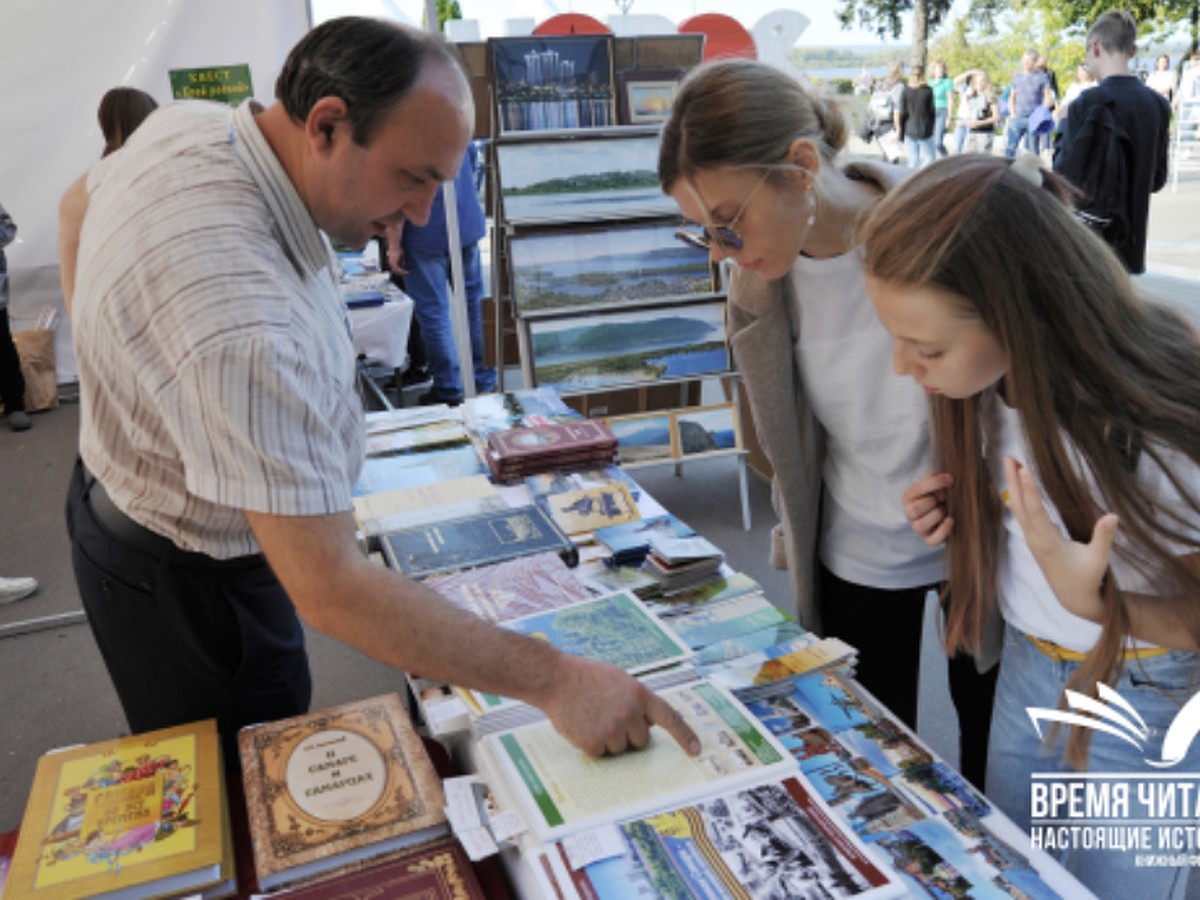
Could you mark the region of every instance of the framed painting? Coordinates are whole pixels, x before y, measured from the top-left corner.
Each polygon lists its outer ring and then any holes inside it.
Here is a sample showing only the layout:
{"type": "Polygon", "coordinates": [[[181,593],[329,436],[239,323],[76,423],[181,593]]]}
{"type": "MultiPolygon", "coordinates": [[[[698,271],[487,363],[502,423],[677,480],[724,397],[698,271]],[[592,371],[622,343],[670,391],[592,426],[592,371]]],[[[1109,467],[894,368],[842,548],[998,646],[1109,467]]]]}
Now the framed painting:
{"type": "Polygon", "coordinates": [[[587,128],[607,128],[616,124],[613,60],[613,40],[611,35],[566,35],[562,36],[530,36],[490,39],[498,133],[587,128]]]}
{"type": "Polygon", "coordinates": [[[699,454],[741,449],[742,443],[739,424],[734,403],[678,410],[672,414],[676,443],[681,457],[699,454]]]}
{"type": "Polygon", "coordinates": [[[512,293],[518,316],[557,314],[623,306],[644,305],[648,302],[695,298],[716,291],[708,251],[676,240],[674,222],[614,225],[604,228],[588,228],[539,233],[527,232],[514,235],[509,241],[512,278],[512,293]]]}
{"type": "Polygon", "coordinates": [[[514,224],[581,222],[656,216],[678,216],[674,201],[660,190],[657,175],[659,140],[656,134],[532,141],[496,145],[496,164],[504,219],[514,224]]]}
{"type": "Polygon", "coordinates": [[[676,454],[673,428],[670,412],[631,415],[606,418],[605,422],[617,437],[621,464],[626,465],[675,458],[676,454]]]}
{"type": "Polygon", "coordinates": [[[724,298],[702,302],[551,318],[524,319],[534,384],[552,387],[560,393],[589,391],[701,376],[730,371],[730,358],[725,318],[724,298]]]}
{"type": "Polygon", "coordinates": [[[670,80],[642,81],[638,80],[628,80],[625,84],[630,124],[640,124],[666,121],[679,85],[678,81],[670,80]]]}

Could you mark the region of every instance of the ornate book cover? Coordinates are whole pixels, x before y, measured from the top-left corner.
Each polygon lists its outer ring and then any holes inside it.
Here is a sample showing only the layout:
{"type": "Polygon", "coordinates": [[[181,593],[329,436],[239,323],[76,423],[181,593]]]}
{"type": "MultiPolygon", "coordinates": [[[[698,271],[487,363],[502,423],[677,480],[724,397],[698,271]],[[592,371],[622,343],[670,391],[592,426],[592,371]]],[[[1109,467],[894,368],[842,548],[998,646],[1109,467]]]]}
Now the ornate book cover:
{"type": "Polygon", "coordinates": [[[114,895],[147,897],[200,892],[222,884],[232,891],[233,863],[218,739],[214,720],[199,722],[48,753],[40,757],[3,897],[7,898],[52,898],[56,900],[114,895]]]}
{"type": "Polygon", "coordinates": [[[360,867],[316,884],[301,887],[287,893],[288,900],[391,900],[395,898],[420,898],[424,900],[485,900],[485,894],[464,851],[456,839],[451,838],[424,845],[398,856],[364,867],[360,867]]]}
{"type": "Polygon", "coordinates": [[[424,583],[455,605],[472,612],[490,622],[502,622],[587,599],[592,595],[556,552],[544,552],[516,559],[428,578],[424,583]]]}
{"type": "Polygon", "coordinates": [[[442,786],[399,695],[389,694],[299,716],[247,727],[238,734],[254,863],[261,891],[313,879],[333,868],[387,854],[447,833],[442,786]]]}
{"type": "Polygon", "coordinates": [[[573,566],[578,562],[578,551],[574,544],[542,509],[532,505],[475,515],[401,530],[383,535],[380,540],[390,565],[411,577],[418,578],[480,566],[551,550],[557,551],[567,564],[573,566]]]}
{"type": "Polygon", "coordinates": [[[530,459],[553,459],[562,456],[586,456],[592,453],[601,454],[614,452],[617,445],[616,437],[608,426],[598,420],[584,419],[576,422],[548,424],[525,428],[518,428],[490,433],[487,438],[489,447],[502,464],[530,459]]]}

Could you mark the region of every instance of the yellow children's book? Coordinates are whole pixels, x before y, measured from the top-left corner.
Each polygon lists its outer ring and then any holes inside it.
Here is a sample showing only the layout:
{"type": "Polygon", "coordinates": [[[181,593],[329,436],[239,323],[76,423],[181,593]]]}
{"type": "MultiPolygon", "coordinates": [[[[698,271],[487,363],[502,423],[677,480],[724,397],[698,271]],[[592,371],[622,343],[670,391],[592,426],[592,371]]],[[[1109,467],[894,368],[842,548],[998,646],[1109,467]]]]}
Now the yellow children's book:
{"type": "Polygon", "coordinates": [[[192,893],[210,897],[230,895],[235,889],[234,862],[215,721],[204,721],[47,753],[39,759],[4,893],[5,900],[140,897],[154,897],[192,893]]]}

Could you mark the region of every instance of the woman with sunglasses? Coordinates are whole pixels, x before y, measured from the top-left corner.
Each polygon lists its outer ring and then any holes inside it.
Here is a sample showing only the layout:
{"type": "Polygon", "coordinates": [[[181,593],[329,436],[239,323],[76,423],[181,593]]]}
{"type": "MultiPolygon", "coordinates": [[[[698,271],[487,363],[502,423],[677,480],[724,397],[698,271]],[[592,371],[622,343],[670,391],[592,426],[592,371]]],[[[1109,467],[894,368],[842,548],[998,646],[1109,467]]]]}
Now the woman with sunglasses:
{"type": "MultiPolygon", "coordinates": [[[[926,594],[944,579],[944,554],[911,535],[900,496],[913,480],[932,471],[927,400],[922,391],[891,372],[890,338],[876,317],[866,290],[858,226],[901,175],[894,167],[864,162],[841,165],[835,160],[847,141],[848,125],[838,109],[774,67],[752,61],[724,60],[700,66],[684,81],[662,133],[658,176],[663,190],[675,199],[686,218],[701,227],[690,238],[708,247],[713,259],[732,261],[727,322],[735,358],[753,411],[759,440],[773,468],[773,499],[780,522],[774,533],[772,561],[789,569],[799,622],[809,629],[845,639],[859,649],[857,679],[896,715],[915,728],[922,626],[926,594]]],[[[959,714],[963,773],[982,789],[998,641],[985,660],[962,657],[950,660],[951,690],[959,714]]]]}

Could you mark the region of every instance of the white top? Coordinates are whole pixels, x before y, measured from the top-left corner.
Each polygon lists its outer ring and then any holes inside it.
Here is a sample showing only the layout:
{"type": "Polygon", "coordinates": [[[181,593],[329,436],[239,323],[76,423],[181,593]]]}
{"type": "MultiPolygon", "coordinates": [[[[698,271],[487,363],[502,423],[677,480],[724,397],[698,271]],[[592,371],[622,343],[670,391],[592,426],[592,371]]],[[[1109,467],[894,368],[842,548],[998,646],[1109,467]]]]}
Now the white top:
{"type": "Polygon", "coordinates": [[[822,535],[819,551],[822,562],[839,577],[852,583],[887,589],[900,589],[935,583],[945,577],[943,552],[927,547],[908,524],[900,496],[909,485],[932,470],[927,399],[919,384],[892,371],[891,338],[879,321],[866,291],[862,248],[856,248],[841,256],[827,259],[797,258],[790,275],[801,328],[795,351],[808,399],[826,434],[822,535]]]}
{"type": "MultiPolygon", "coordinates": [[[[1086,652],[1094,646],[1101,632],[1100,625],[1069,613],[1058,600],[1029,549],[1020,525],[1007,505],[1003,513],[1004,536],[998,575],[999,599],[1003,616],[1007,622],[1027,634],[1048,640],[1073,651],[1086,652]]],[[[1031,455],[1020,426],[1019,414],[996,397],[998,432],[995,439],[999,452],[988,451],[988,466],[994,482],[1002,491],[1006,484],[1003,468],[1003,458],[1010,455],[1024,466],[1031,455]]],[[[1148,488],[1156,508],[1181,508],[1179,497],[1162,470],[1144,453],[1139,458],[1138,477],[1148,488]]],[[[1122,590],[1150,594],[1156,593],[1142,573],[1116,551],[1130,546],[1118,528],[1110,570],[1122,590]]],[[[1175,472],[1188,473],[1193,491],[1200,491],[1200,471],[1176,454],[1168,454],[1168,461],[1175,472]]],[[[1053,522],[1065,533],[1060,513],[1047,502],[1047,512],[1053,522]]],[[[1146,642],[1130,641],[1131,646],[1146,646],[1146,642]]]]}
{"type": "Polygon", "coordinates": [[[345,309],[331,270],[329,248],[254,120],[250,101],[236,109],[201,101],[184,101],[158,110],[119,152],[95,167],[89,179],[90,203],[82,231],[73,322],[80,381],[82,458],[122,511],[182,547],[225,559],[259,550],[243,513],[247,509],[281,515],[315,515],[350,509],[350,490],[362,461],[364,426],[345,309]]]}

